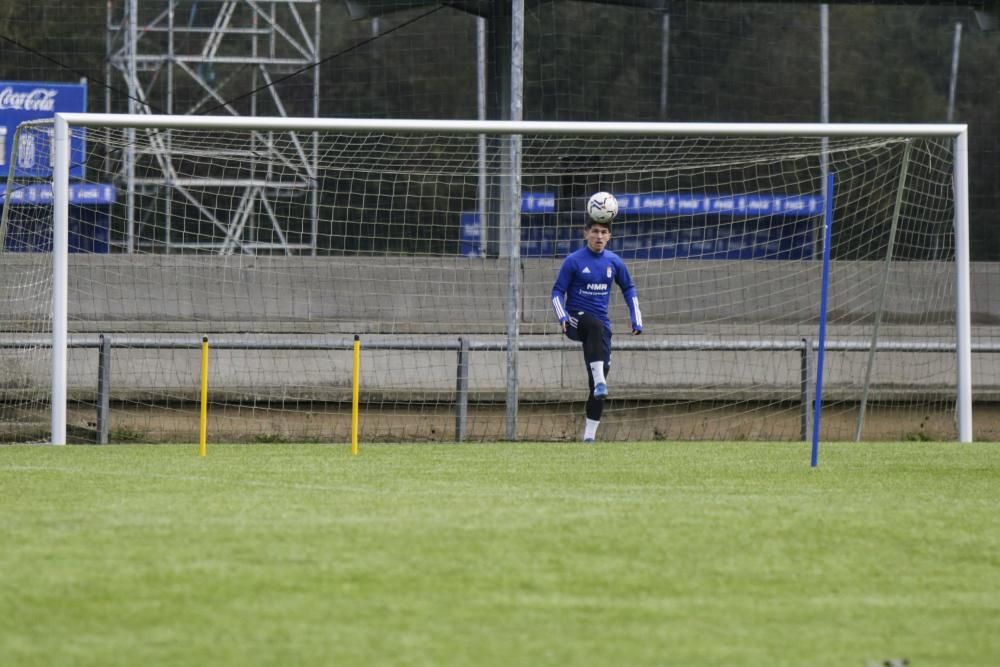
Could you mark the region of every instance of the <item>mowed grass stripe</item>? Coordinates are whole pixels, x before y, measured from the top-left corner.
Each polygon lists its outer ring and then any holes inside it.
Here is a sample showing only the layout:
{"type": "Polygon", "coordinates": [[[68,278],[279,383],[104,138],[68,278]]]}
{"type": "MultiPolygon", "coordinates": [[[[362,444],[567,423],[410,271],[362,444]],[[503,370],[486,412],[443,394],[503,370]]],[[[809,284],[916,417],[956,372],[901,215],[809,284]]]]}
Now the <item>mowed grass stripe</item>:
{"type": "Polygon", "coordinates": [[[354,458],[348,446],[210,446],[205,460],[188,446],[0,447],[0,520],[6,545],[0,552],[0,663],[23,665],[239,664],[564,665],[863,665],[868,661],[907,657],[913,665],[992,665],[1000,651],[1000,532],[997,528],[998,446],[930,443],[823,444],[818,469],[809,469],[809,446],[798,443],[655,443],[579,445],[522,443],[478,445],[364,445],[354,458]]]}

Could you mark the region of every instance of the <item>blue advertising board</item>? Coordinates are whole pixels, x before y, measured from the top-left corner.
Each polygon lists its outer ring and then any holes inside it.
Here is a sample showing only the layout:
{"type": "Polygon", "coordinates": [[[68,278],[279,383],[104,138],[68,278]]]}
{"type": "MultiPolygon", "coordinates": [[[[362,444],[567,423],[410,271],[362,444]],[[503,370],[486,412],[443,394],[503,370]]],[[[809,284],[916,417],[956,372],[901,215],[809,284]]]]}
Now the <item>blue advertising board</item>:
{"type": "MultiPolygon", "coordinates": [[[[22,132],[16,154],[16,164],[11,164],[12,155],[15,155],[13,143],[17,126],[24,121],[52,118],[56,112],[86,112],[87,88],[85,84],[72,84],[40,82],[0,81],[0,141],[3,145],[0,154],[0,177],[6,177],[13,167],[17,176],[46,177],[52,172],[52,142],[48,136],[38,132],[22,132]]],[[[71,139],[71,178],[82,178],[85,155],[85,140],[81,132],[71,139]]]]}
{"type": "MultiPolygon", "coordinates": [[[[619,204],[619,215],[615,222],[612,249],[626,259],[700,258],[704,259],[812,259],[816,219],[825,212],[822,196],[778,193],[742,194],[690,193],[616,194],[619,204]]],[[[569,223],[555,215],[555,196],[546,192],[522,196],[521,255],[525,257],[562,257],[583,246],[582,223],[577,216],[569,223]]],[[[476,258],[482,253],[480,215],[468,212],[461,215],[459,253],[476,258]]]]}
{"type": "Polygon", "coordinates": [[[556,211],[555,198],[554,193],[537,193],[527,192],[522,194],[522,199],[521,212],[525,214],[544,213],[551,213],[556,211]]]}
{"type": "Polygon", "coordinates": [[[663,193],[658,194],[617,195],[620,214],[628,216],[635,214],[662,215],[686,215],[709,214],[738,217],[762,216],[809,217],[823,213],[823,197],[816,195],[759,194],[663,193]]]}
{"type": "MultiPolygon", "coordinates": [[[[115,203],[117,190],[113,184],[105,183],[69,183],[69,204],[74,205],[106,205],[115,203]]],[[[15,187],[10,198],[11,205],[51,205],[53,201],[53,194],[51,185],[44,183],[36,183],[15,187]]],[[[0,183],[0,203],[6,202],[6,183],[0,183]]]]}
{"type": "MultiPolygon", "coordinates": [[[[110,241],[108,208],[116,202],[117,190],[112,183],[69,183],[69,253],[109,253],[110,241]]],[[[10,217],[3,241],[5,252],[50,252],[53,246],[51,217],[16,214],[23,207],[52,207],[53,197],[51,185],[46,183],[35,183],[15,187],[10,194],[9,200],[13,213],[10,217]]],[[[0,203],[7,203],[6,184],[0,184],[0,203]]]]}

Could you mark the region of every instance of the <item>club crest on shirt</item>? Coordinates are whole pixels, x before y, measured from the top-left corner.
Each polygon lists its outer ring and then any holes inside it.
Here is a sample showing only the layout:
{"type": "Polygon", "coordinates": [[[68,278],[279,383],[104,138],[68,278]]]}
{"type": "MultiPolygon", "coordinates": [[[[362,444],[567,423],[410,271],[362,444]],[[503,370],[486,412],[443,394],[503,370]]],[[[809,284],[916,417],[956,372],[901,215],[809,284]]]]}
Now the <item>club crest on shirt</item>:
{"type": "Polygon", "coordinates": [[[609,266],[607,269],[607,276],[609,279],[612,278],[612,268],[609,266]]]}

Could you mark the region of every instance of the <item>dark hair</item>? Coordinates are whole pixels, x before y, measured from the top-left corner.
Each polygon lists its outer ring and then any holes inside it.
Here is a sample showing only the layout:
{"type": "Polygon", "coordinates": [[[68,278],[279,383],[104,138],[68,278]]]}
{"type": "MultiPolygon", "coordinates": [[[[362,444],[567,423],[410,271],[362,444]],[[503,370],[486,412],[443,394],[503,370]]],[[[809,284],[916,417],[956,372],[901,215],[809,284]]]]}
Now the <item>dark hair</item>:
{"type": "Polygon", "coordinates": [[[588,215],[586,219],[585,229],[590,229],[594,225],[600,225],[606,228],[610,231],[612,221],[610,220],[605,222],[599,221],[594,220],[588,215]]]}

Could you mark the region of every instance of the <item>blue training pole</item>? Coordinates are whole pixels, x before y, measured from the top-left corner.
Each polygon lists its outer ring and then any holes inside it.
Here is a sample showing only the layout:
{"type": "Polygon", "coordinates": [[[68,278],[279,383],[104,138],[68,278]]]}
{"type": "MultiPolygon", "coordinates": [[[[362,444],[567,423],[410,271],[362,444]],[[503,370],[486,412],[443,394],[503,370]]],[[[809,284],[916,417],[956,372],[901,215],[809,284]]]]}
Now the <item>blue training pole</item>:
{"type": "Polygon", "coordinates": [[[829,298],[830,264],[830,250],[832,234],[832,223],[834,180],[834,175],[831,171],[827,178],[827,197],[825,213],[821,298],[816,371],[816,381],[811,455],[811,467],[816,467],[818,463],[818,454],[822,401],[823,375],[828,302],[829,298]]]}

